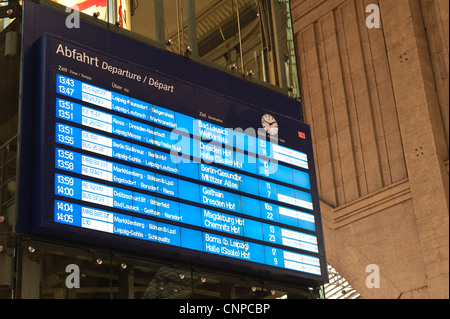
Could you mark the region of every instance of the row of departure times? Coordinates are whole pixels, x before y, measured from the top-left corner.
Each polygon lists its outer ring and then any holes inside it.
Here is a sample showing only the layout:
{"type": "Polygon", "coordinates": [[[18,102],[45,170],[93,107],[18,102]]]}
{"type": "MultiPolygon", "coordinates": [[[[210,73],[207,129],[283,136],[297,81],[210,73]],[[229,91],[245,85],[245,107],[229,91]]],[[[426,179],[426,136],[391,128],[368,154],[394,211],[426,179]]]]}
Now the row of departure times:
{"type": "MultiPolygon", "coordinates": [[[[142,120],[152,121],[162,126],[178,129],[192,127],[187,133],[225,144],[236,143],[237,139],[227,139],[235,132],[174,112],[153,106],[144,106],[143,102],[119,95],[57,74],[57,93],[76,98],[89,103],[136,117],[137,121],[107,113],[62,99],[56,98],[56,118],[116,135],[120,138],[99,134],[78,127],[56,122],[56,143],[128,162],[135,165],[124,165],[61,148],[55,148],[55,168],[147,191],[155,191],[174,198],[187,200],[236,213],[246,213],[250,216],[315,231],[314,215],[303,212],[312,209],[309,180],[307,159],[304,154],[264,142],[247,137],[237,144],[243,148],[268,156],[268,161],[226,148],[147,125],[142,120]],[[166,172],[196,179],[271,200],[301,207],[304,211],[297,211],[291,208],[210,187],[203,187],[165,175],[166,172]],[[155,150],[153,146],[223,165],[261,175],[265,180],[208,165],[200,162],[188,161],[181,157],[176,160],[166,152],[155,150]],[[304,168],[300,171],[284,165],[268,170],[272,154],[287,163],[304,168]],[[305,190],[291,188],[267,180],[269,178],[296,185],[305,190]],[[148,171],[146,167],[152,168],[155,172],[148,171]],[[151,116],[145,111],[151,110],[151,116]],[[150,148],[142,145],[150,144],[150,148]]],[[[185,204],[155,196],[101,184],[68,176],[57,174],[55,178],[55,194],[72,199],[139,213],[259,240],[318,253],[317,240],[314,236],[250,219],[194,206],[185,204]],[[94,192],[100,189],[108,189],[111,196],[94,192]],[[71,179],[75,184],[71,186],[63,184],[65,179],[71,179]]],[[[55,221],[75,224],[82,227],[103,224],[97,230],[104,230],[106,221],[101,221],[74,213],[69,219],[55,203],[55,221]]],[[[112,221],[132,217],[110,212],[112,221]]],[[[210,243],[195,249],[209,252],[215,252],[210,243]]],[[[123,235],[123,230],[110,224],[108,231],[123,235]]],[[[201,236],[204,243],[216,235],[204,232],[201,236]]],[[[178,238],[173,245],[182,245],[178,238]]],[[[276,255],[276,264],[283,259],[276,255]]],[[[309,272],[317,274],[319,270],[315,269],[309,272]]]]}
{"type": "Polygon", "coordinates": [[[244,237],[238,238],[189,228],[109,211],[91,207],[85,204],[80,205],[69,201],[54,199],[54,220],[59,223],[126,237],[148,241],[202,252],[281,268],[304,272],[316,275],[321,275],[321,262],[319,258],[310,255],[248,241],[244,237]]]}
{"type": "MultiPolygon", "coordinates": [[[[182,155],[195,158],[204,162],[219,164],[298,187],[306,190],[294,190],[281,186],[277,187],[275,183],[266,183],[266,197],[311,210],[313,209],[312,199],[310,193],[310,181],[309,174],[303,170],[295,169],[261,157],[222,147],[180,134],[144,124],[140,122],[109,114],[58,98],[56,102],[56,117],[66,120],[91,128],[116,135],[121,139],[113,138],[98,134],[92,134],[72,126],[60,124],[57,125],[57,140],[61,143],[96,152],[111,157],[150,166],[149,156],[154,156],[152,149],[137,143],[124,143],[122,138],[130,139],[147,145],[154,146],[170,151],[170,155],[165,163],[167,167],[171,167],[170,162],[175,163],[186,160],[177,156],[182,155]]],[[[238,179],[229,179],[225,185],[238,191],[239,184],[246,188],[252,193],[258,180],[252,177],[247,177],[244,184],[240,175],[238,179]]],[[[219,183],[224,179],[211,175],[211,181],[219,183]]],[[[171,171],[178,174],[177,169],[173,167],[171,171]]],[[[233,176],[233,172],[226,175],[233,176]]]]}
{"type": "Polygon", "coordinates": [[[257,132],[245,127],[241,130],[227,128],[158,106],[89,84],[57,73],[56,78],[57,93],[110,110],[163,126],[169,129],[176,129],[199,137],[204,140],[211,140],[220,144],[224,144],[230,148],[243,150],[266,157],[273,160],[284,162],[302,168],[308,168],[308,160],[306,154],[279,145],[275,142],[263,140],[257,137],[257,132]]]}
{"type": "MultiPolygon", "coordinates": [[[[178,199],[189,200],[192,204],[182,203],[146,193],[141,193],[60,174],[55,174],[55,195],[66,198],[65,202],[57,200],[55,204],[55,221],[75,226],[177,246],[270,265],[317,274],[320,274],[320,264],[318,258],[275,247],[261,245],[245,240],[246,238],[317,253],[318,249],[317,240],[315,236],[247,218],[195,206],[200,201],[194,189],[199,185],[187,182],[178,183],[178,199]],[[89,203],[142,215],[151,216],[177,222],[187,226],[191,225],[214,231],[240,236],[241,240],[212,233],[191,230],[184,227],[150,221],[145,219],[112,212],[104,212],[100,215],[97,210],[89,206],[89,203]],[[225,244],[234,241],[240,245],[240,249],[230,249],[225,244]],[[69,200],[82,201],[84,209],[69,200]],[[156,228],[161,228],[162,233],[155,234],[156,228]],[[139,220],[138,231],[133,225],[139,220]],[[97,213],[87,215],[86,211],[97,213]],[[99,218],[107,214],[108,218],[99,218]],[[159,224],[164,226],[154,226],[159,224]]],[[[56,148],[57,156],[76,159],[76,153],[67,150],[56,148]]],[[[211,195],[215,192],[212,188],[202,187],[204,194],[211,195]]],[[[89,165],[97,161],[92,158],[85,158],[81,160],[89,165]]],[[[256,202],[246,204],[246,211],[251,212],[256,202]]],[[[171,181],[163,178],[156,181],[166,184],[171,181]]],[[[315,226],[310,221],[304,220],[305,225],[315,226]]],[[[280,217],[283,218],[282,210],[280,206],[280,217]]]]}

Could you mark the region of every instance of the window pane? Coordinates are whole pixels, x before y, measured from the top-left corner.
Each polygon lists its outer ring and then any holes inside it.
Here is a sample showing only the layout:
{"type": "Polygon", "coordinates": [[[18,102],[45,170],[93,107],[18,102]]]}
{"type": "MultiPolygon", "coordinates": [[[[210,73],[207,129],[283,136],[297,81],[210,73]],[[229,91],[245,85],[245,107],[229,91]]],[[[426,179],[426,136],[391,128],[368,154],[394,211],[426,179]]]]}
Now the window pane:
{"type": "Polygon", "coordinates": [[[266,0],[153,0],[140,1],[136,0],[52,0],[58,3],[91,15],[97,12],[100,14],[99,18],[114,24],[153,41],[149,42],[174,53],[190,57],[195,60],[221,68],[228,68],[240,76],[261,81],[281,88],[293,98],[300,99],[299,87],[289,0],[272,1],[266,0]]]}

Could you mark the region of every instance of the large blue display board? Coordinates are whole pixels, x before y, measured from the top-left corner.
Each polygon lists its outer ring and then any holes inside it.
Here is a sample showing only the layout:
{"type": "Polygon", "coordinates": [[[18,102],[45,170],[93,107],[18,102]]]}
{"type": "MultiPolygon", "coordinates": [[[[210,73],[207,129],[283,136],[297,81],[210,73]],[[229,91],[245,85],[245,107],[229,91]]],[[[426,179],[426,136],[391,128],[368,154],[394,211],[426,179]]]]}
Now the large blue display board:
{"type": "MultiPolygon", "coordinates": [[[[155,65],[154,69],[142,66],[56,36],[44,34],[36,45],[38,66],[36,72],[36,101],[37,115],[34,120],[34,139],[37,151],[34,161],[32,232],[68,239],[124,247],[156,255],[160,252],[195,256],[205,261],[220,261],[227,265],[286,275],[290,278],[305,278],[320,281],[327,281],[326,263],[309,127],[302,122],[278,113],[277,106],[260,108],[239,97],[242,93],[227,95],[164,72],[164,65],[155,65]]],[[[296,105],[293,100],[280,95],[276,103],[296,105]]],[[[267,91],[260,88],[262,96],[267,91]]]]}

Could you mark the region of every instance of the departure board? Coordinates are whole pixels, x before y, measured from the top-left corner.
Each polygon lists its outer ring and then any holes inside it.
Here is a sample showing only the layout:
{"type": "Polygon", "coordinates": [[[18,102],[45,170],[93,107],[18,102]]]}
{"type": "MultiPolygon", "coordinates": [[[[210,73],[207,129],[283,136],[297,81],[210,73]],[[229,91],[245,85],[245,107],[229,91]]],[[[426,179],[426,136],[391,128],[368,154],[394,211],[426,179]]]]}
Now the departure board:
{"type": "Polygon", "coordinates": [[[133,64],[66,40],[46,35],[41,44],[42,65],[40,90],[42,109],[40,130],[36,134],[41,144],[40,178],[37,184],[46,200],[37,200],[42,210],[36,226],[76,233],[79,237],[108,239],[142,247],[195,254],[206,260],[211,259],[257,268],[320,279],[327,275],[313,161],[309,138],[307,125],[269,110],[264,110],[201,88],[179,79],[133,64]],[[247,116],[257,119],[245,126],[247,116]],[[287,140],[286,131],[295,135],[287,140]],[[219,101],[214,105],[203,101],[219,101]]]}

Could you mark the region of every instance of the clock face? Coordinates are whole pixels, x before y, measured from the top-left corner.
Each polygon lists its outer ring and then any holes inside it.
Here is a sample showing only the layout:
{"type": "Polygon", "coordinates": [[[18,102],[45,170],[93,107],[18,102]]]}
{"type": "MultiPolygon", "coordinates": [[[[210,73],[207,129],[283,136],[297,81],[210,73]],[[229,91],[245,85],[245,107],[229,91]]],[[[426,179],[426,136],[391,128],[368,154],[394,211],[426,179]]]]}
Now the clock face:
{"type": "Polygon", "coordinates": [[[278,128],[279,130],[278,124],[276,120],[273,116],[269,114],[266,114],[262,116],[261,122],[263,127],[266,131],[267,133],[271,135],[276,135],[278,132],[278,128]]]}

